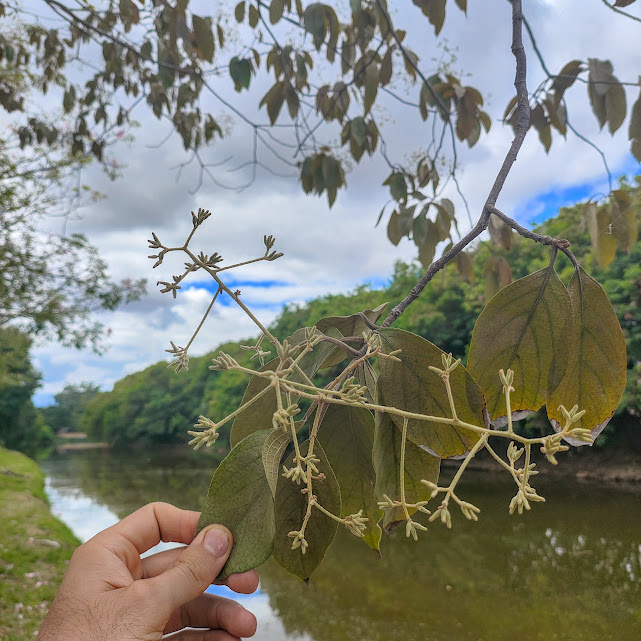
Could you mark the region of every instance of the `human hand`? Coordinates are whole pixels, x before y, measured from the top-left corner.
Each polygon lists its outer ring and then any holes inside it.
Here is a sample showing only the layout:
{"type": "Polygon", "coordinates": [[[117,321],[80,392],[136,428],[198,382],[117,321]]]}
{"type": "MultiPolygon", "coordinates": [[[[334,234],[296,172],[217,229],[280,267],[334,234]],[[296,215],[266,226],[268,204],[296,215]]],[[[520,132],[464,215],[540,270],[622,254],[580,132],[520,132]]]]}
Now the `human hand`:
{"type": "MultiPolygon", "coordinates": [[[[219,574],[229,555],[232,545],[231,533],[221,525],[210,526],[194,537],[200,513],[180,509],[165,503],[152,503],[140,509],[113,526],[98,534],[75,551],[61,585],[37,637],[37,641],[156,641],[165,634],[182,631],[170,638],[182,641],[238,641],[239,637],[253,636],[256,630],[256,620],[253,614],[231,599],[203,593],[219,574]],[[141,559],[140,555],[161,541],[185,543],[189,547],[172,549],[141,559]],[[182,630],[188,627],[201,628],[206,630],[182,630]]],[[[258,574],[252,570],[244,573],[230,576],[223,582],[238,593],[252,593],[258,586],[258,574]]]]}

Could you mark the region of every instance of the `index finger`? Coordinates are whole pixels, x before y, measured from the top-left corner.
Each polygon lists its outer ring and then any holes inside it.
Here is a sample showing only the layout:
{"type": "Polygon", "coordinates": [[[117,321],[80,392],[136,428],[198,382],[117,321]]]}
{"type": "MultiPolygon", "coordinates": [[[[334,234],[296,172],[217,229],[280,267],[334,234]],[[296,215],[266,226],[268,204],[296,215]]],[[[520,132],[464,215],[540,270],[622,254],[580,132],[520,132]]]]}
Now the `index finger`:
{"type": "Polygon", "coordinates": [[[200,513],[195,511],[183,510],[167,503],[157,502],[147,505],[134,512],[118,523],[104,531],[102,535],[117,534],[123,537],[135,547],[139,554],[144,553],[162,541],[190,544],[194,538],[200,513]]]}

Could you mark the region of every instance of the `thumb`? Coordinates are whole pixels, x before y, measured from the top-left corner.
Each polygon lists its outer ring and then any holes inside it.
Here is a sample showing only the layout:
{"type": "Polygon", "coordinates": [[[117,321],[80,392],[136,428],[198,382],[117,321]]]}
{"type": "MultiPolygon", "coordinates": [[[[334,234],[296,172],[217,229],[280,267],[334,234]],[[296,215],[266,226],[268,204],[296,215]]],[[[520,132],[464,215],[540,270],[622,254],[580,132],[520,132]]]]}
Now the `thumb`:
{"type": "Polygon", "coordinates": [[[213,525],[201,531],[198,535],[169,568],[156,577],[149,579],[148,587],[150,588],[157,607],[168,616],[178,608],[201,595],[220,573],[228,558],[232,545],[232,536],[228,529],[220,525],[213,525]]]}

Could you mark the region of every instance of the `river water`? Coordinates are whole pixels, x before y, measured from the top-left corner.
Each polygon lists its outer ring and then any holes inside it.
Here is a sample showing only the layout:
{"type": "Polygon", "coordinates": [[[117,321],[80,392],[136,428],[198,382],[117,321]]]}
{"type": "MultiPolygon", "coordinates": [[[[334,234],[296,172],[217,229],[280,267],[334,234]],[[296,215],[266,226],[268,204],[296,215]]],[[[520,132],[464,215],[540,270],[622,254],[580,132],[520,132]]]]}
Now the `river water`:
{"type": "MultiPolygon", "coordinates": [[[[256,641],[633,641],[641,640],[641,493],[536,476],[536,487],[547,500],[522,516],[509,516],[507,506],[514,491],[508,478],[498,475],[470,472],[459,493],[482,509],[479,523],[471,523],[453,511],[453,530],[434,523],[416,544],[397,531],[384,538],[380,561],[366,545],[342,529],[308,588],[270,560],[260,568],[261,582],[257,595],[236,597],[259,618],[256,641]]],[[[52,509],[83,541],[149,501],[164,500],[184,508],[199,509],[218,461],[213,454],[173,448],[127,452],[97,451],[69,452],[43,462],[52,509]]],[[[212,588],[223,595],[227,588],[212,588]]]]}

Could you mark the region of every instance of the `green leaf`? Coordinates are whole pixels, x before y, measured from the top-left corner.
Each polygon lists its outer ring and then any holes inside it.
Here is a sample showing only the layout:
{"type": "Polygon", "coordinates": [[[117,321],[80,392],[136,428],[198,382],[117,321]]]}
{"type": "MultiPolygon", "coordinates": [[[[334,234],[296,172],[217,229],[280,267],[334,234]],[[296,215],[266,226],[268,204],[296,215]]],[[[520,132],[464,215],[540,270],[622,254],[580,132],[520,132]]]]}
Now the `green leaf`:
{"type": "Polygon", "coordinates": [[[377,95],[379,80],[379,71],[374,61],[371,61],[366,68],[365,77],[364,111],[365,116],[369,113],[377,95]]]}
{"type": "Polygon", "coordinates": [[[608,120],[607,99],[608,90],[616,80],[612,73],[613,69],[610,60],[604,61],[589,57],[588,62],[589,71],[588,82],[588,91],[592,110],[598,119],[601,129],[608,120]]]}
{"type": "Polygon", "coordinates": [[[153,46],[150,40],[146,40],[143,44],[140,50],[141,59],[149,61],[152,60],[152,56],[153,46]]]}
{"type": "Polygon", "coordinates": [[[413,0],[414,4],[421,8],[424,15],[427,16],[430,22],[434,27],[436,36],[439,34],[443,26],[445,18],[446,0],[413,0]]]}
{"type": "Polygon", "coordinates": [[[275,24],[279,22],[283,15],[285,4],[285,0],[272,0],[269,9],[269,16],[271,24],[275,24]]]}
{"type": "Polygon", "coordinates": [[[377,506],[377,501],[374,491],[376,478],[372,462],[372,452],[374,436],[374,417],[368,409],[330,404],[322,421],[318,434],[318,438],[332,467],[340,488],[342,513],[343,517],[357,513],[362,508],[364,517],[368,518],[367,528],[363,533],[365,542],[374,550],[378,550],[382,533],[378,523],[383,513],[377,506]]]}
{"type": "Polygon", "coordinates": [[[340,180],[340,165],[334,157],[325,155],[323,158],[322,163],[322,172],[326,188],[332,188],[336,189],[338,187],[340,180]]]}
{"type": "Polygon", "coordinates": [[[269,118],[272,125],[276,122],[284,101],[287,82],[285,81],[279,81],[274,84],[261,100],[259,107],[266,105],[269,118]]]}
{"type": "Polygon", "coordinates": [[[390,217],[388,224],[387,231],[388,239],[396,246],[398,245],[403,236],[400,229],[399,218],[399,212],[393,211],[390,217]]]}
{"type": "Polygon", "coordinates": [[[467,0],[455,0],[455,1],[457,5],[462,11],[466,13],[467,11],[467,0]]]}
{"type": "MultiPolygon", "coordinates": [[[[364,331],[368,328],[360,313],[348,316],[328,317],[322,319],[316,323],[316,327],[323,333],[331,336],[331,330],[338,331],[342,337],[355,336],[361,336],[364,331]]],[[[346,355],[345,351],[338,346],[334,346],[333,350],[324,360],[318,369],[332,367],[345,359],[346,355]]],[[[389,303],[384,303],[373,309],[366,309],[362,313],[370,323],[376,323],[385,311],[389,303]]],[[[324,346],[329,343],[323,343],[324,346]]]]}
{"type": "Polygon", "coordinates": [[[584,208],[584,217],[587,221],[588,230],[590,235],[593,251],[599,265],[605,269],[615,258],[617,245],[616,240],[610,231],[610,227],[611,219],[609,210],[604,206],[599,206],[589,201],[584,208]]]}
{"type": "Polygon", "coordinates": [[[264,443],[262,451],[262,459],[265,475],[273,497],[276,497],[276,490],[281,468],[280,463],[283,455],[287,447],[292,440],[292,436],[290,432],[272,428],[264,443]]]}
{"type": "Polygon", "coordinates": [[[389,186],[392,198],[398,202],[405,202],[407,198],[407,184],[404,175],[400,172],[393,172],[383,184],[389,186]]]}
{"type": "MultiPolygon", "coordinates": [[[[429,369],[430,365],[441,368],[443,351],[422,337],[403,330],[390,328],[380,330],[384,353],[402,349],[396,357],[401,361],[381,357],[378,384],[382,400],[385,405],[410,412],[452,419],[445,385],[438,375],[429,369]]],[[[425,446],[438,456],[444,458],[462,454],[468,451],[478,440],[478,433],[460,427],[410,418],[408,425],[408,439],[416,444],[425,446]]],[[[484,398],[480,388],[466,369],[460,364],[451,374],[451,386],[458,418],[463,421],[481,427],[487,426],[487,415],[484,398]]],[[[401,417],[392,414],[392,419],[398,428],[402,428],[403,421],[401,417]]]]}
{"type": "MultiPolygon", "coordinates": [[[[402,433],[393,422],[390,415],[376,412],[375,429],[372,460],[376,475],[375,494],[378,501],[383,500],[383,493],[393,500],[400,500],[400,458],[402,433]]],[[[407,503],[414,503],[430,499],[431,491],[419,481],[423,479],[437,484],[440,470],[440,458],[434,456],[408,440],[406,444],[404,468],[405,496],[407,503]]],[[[388,532],[405,519],[404,511],[400,507],[393,510],[387,510],[383,519],[383,527],[388,532]]],[[[411,508],[407,510],[411,516],[416,510],[411,508]]]]}
{"type": "Polygon", "coordinates": [[[350,121],[351,130],[351,134],[353,138],[357,143],[360,147],[364,147],[366,143],[367,127],[364,118],[360,117],[357,117],[350,121]]]}
{"type": "Polygon", "coordinates": [[[439,207],[437,204],[438,210],[436,221],[436,229],[438,234],[438,238],[439,242],[446,240],[450,237],[450,231],[452,220],[452,218],[444,207],[439,207]]]}
{"type": "Polygon", "coordinates": [[[418,258],[424,268],[427,269],[431,264],[434,258],[437,244],[438,246],[439,239],[439,233],[437,225],[432,221],[428,219],[426,222],[427,231],[421,243],[415,241],[419,250],[418,258]]]}
{"type": "Polygon", "coordinates": [[[623,123],[627,112],[626,95],[623,86],[619,83],[610,86],[605,97],[606,111],[609,131],[612,135],[618,130],[623,123]]]}
{"type": "MultiPolygon", "coordinates": [[[[637,139],[641,139],[641,92],[632,108],[630,119],[628,136],[630,140],[637,139]]],[[[641,77],[639,81],[641,85],[641,77]]]]}
{"type": "Polygon", "coordinates": [[[548,97],[544,101],[548,111],[549,122],[565,137],[567,133],[567,114],[565,106],[561,101],[557,106],[552,98],[548,97]]]}
{"type": "MultiPolygon", "coordinates": [[[[415,244],[419,247],[427,240],[428,232],[429,234],[428,220],[425,213],[421,212],[413,221],[412,234],[415,244]]],[[[429,204],[426,208],[429,208],[429,204]]]]}
{"type": "Polygon", "coordinates": [[[381,86],[386,86],[390,81],[392,76],[393,68],[393,58],[394,46],[389,46],[382,60],[380,70],[380,82],[381,86]]]}
{"type": "Polygon", "coordinates": [[[237,22],[243,22],[245,15],[246,4],[245,0],[243,0],[237,4],[234,12],[237,22]]]}
{"type": "Polygon", "coordinates": [[[550,125],[548,123],[539,133],[539,138],[544,147],[546,153],[548,153],[552,144],[551,129],[550,125]]]}
{"type": "MultiPolygon", "coordinates": [[[[296,91],[290,83],[286,83],[285,94],[286,92],[286,99],[289,113],[291,118],[294,119],[298,113],[300,103],[298,95],[296,91]]],[[[339,169],[341,167],[337,164],[339,169]]]]}
{"type": "MultiPolygon", "coordinates": [[[[568,411],[576,404],[580,410],[585,410],[586,414],[572,426],[591,430],[593,438],[597,437],[610,420],[620,400],[626,385],[627,365],[625,340],[616,315],[601,285],[582,269],[573,275],[568,287],[573,309],[573,325],[570,341],[565,351],[567,362],[566,375],[557,389],[552,395],[547,405],[548,416],[557,432],[566,423],[559,408],[562,404],[568,411]]],[[[584,444],[580,441],[567,437],[567,441],[575,445],[584,444]]]]}
{"type": "Polygon", "coordinates": [[[252,3],[249,6],[248,18],[249,24],[251,28],[255,28],[259,21],[260,15],[256,7],[252,3]]]}
{"type": "Polygon", "coordinates": [[[212,62],[213,58],[215,45],[212,30],[212,21],[210,17],[204,18],[194,15],[192,17],[193,33],[197,48],[199,58],[212,62]]]}
{"type": "Polygon", "coordinates": [[[513,413],[527,410],[533,412],[543,406],[562,380],[566,369],[565,357],[572,317],[570,296],[553,268],[546,268],[533,273],[505,287],[488,303],[476,322],[472,335],[467,368],[485,394],[489,415],[492,420],[506,416],[506,403],[499,375],[499,369],[514,371],[514,391],[511,395],[511,408],[513,413]]]}
{"type": "Polygon", "coordinates": [[[607,121],[607,116],[606,99],[604,95],[600,95],[596,90],[594,84],[588,84],[588,92],[591,106],[593,112],[597,118],[601,129],[607,121]]]}
{"type": "Polygon", "coordinates": [[[313,3],[306,8],[303,15],[303,22],[306,31],[312,35],[316,49],[319,49],[323,42],[327,32],[327,27],[325,19],[325,6],[320,3],[313,3]]]}
{"type": "MultiPolygon", "coordinates": [[[[278,480],[275,505],[276,527],[273,555],[276,561],[286,570],[302,579],[307,580],[321,563],[327,550],[333,541],[337,530],[337,522],[323,514],[317,508],[313,508],[306,527],[305,536],[309,546],[305,554],[301,554],[301,549],[291,550],[292,538],[288,537],[289,532],[300,530],[307,510],[308,500],[307,494],[301,494],[302,487],[281,475],[278,480]]],[[[340,515],[341,507],[340,489],[334,473],[320,444],[316,442],[313,455],[321,461],[316,465],[320,473],[325,475],[324,481],[314,481],[313,490],[319,504],[334,515],[340,515]]],[[[293,464],[294,452],[286,459],[285,466],[291,468],[293,464]]],[[[307,454],[309,441],[305,441],[300,447],[303,454],[307,454]]]]}
{"type": "MultiPolygon", "coordinates": [[[[264,443],[262,451],[262,461],[267,481],[274,498],[276,493],[279,476],[281,475],[281,463],[282,457],[292,439],[291,430],[286,431],[272,428],[270,433],[264,443]]],[[[298,421],[294,423],[297,432],[303,426],[303,421],[298,421]]]]}
{"type": "Polygon", "coordinates": [[[376,397],[377,375],[369,361],[366,361],[358,365],[354,373],[358,382],[358,384],[366,388],[366,395],[368,402],[374,402],[376,397]]]}
{"type": "Polygon", "coordinates": [[[265,441],[273,430],[262,430],[251,435],[239,443],[221,463],[214,474],[198,525],[198,531],[210,524],[222,524],[229,528],[234,538],[232,551],[219,577],[223,579],[234,573],[240,573],[256,567],[268,559],[272,553],[276,529],[272,494],[265,473],[262,460],[262,452],[265,441]]]}
{"type": "MultiPolygon", "coordinates": [[[[259,430],[271,428],[273,415],[277,408],[276,390],[271,390],[235,417],[230,433],[230,443],[233,447],[249,435],[259,430]]],[[[242,399],[241,405],[253,398],[270,385],[270,380],[254,375],[250,380],[242,399]]],[[[276,357],[260,368],[259,372],[271,371],[275,370],[280,361],[276,357]]]]}
{"type": "Polygon", "coordinates": [[[617,0],[614,2],[614,6],[619,7],[625,7],[630,5],[634,3],[636,0],[617,0]]]}
{"type": "Polygon", "coordinates": [[[567,63],[561,70],[554,80],[551,88],[556,92],[556,98],[559,103],[565,91],[575,82],[578,75],[582,70],[583,66],[583,62],[579,60],[574,60],[567,63]]]}
{"type": "Polygon", "coordinates": [[[249,59],[241,59],[234,57],[230,60],[229,67],[230,75],[235,85],[235,90],[239,93],[243,88],[248,89],[250,84],[252,69],[251,63],[249,59]]]}
{"type": "Polygon", "coordinates": [[[326,48],[326,55],[327,59],[330,63],[334,62],[337,51],[337,46],[338,38],[341,32],[340,24],[336,14],[332,7],[325,5],[325,15],[329,30],[329,37],[326,48]]]}
{"type": "Polygon", "coordinates": [[[63,106],[65,113],[69,113],[73,108],[75,104],[76,100],[76,94],[74,86],[70,86],[64,94],[63,101],[63,106]]]}
{"type": "MultiPolygon", "coordinates": [[[[330,362],[333,358],[335,350],[340,351],[340,361],[344,360],[346,355],[344,351],[330,342],[325,341],[317,344],[312,351],[305,355],[298,364],[310,379],[314,377],[321,367],[328,367],[325,362],[330,362]]],[[[299,345],[306,342],[305,334],[306,328],[302,328],[298,330],[288,339],[291,345],[299,345]]],[[[344,335],[334,328],[328,327],[323,333],[333,338],[341,339],[344,335]]],[[[297,381],[303,380],[298,374],[293,374],[290,379],[297,381]]]]}

